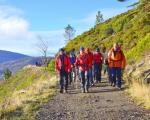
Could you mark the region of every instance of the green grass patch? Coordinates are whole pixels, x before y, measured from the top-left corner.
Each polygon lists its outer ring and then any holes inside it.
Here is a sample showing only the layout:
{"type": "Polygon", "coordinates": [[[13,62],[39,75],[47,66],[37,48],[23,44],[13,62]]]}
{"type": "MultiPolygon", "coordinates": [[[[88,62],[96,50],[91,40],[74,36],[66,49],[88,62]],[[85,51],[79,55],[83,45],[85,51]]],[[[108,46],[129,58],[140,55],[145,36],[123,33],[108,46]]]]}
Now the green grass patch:
{"type": "Polygon", "coordinates": [[[46,71],[42,68],[36,67],[29,67],[17,72],[17,74],[13,76],[8,80],[0,84],[0,119],[3,120],[34,120],[37,113],[40,107],[50,99],[50,97],[54,96],[56,93],[57,80],[55,76],[55,73],[53,73],[46,71]]]}
{"type": "Polygon", "coordinates": [[[129,51],[126,55],[128,59],[131,59],[137,61],[141,58],[142,54],[143,56],[145,52],[150,50],[150,33],[148,34],[142,39],[137,43],[136,47],[135,47],[129,51]]]}
{"type": "Polygon", "coordinates": [[[125,53],[127,53],[128,58],[135,59],[133,60],[138,60],[145,51],[146,49],[141,46],[147,45],[146,46],[148,50],[148,44],[146,44],[146,40],[147,41],[149,42],[148,37],[146,37],[149,32],[150,34],[150,2],[148,1],[147,1],[144,3],[139,5],[138,7],[121,14],[114,17],[108,20],[103,23],[97,25],[89,30],[78,36],[69,42],[65,47],[68,52],[74,48],[77,50],[79,50],[80,46],[92,48],[90,49],[94,50],[98,47],[100,48],[102,52],[108,51],[112,46],[113,44],[117,42],[122,44],[122,48],[125,53]],[[137,52],[135,54],[131,54],[135,52],[133,51],[137,52]]]}

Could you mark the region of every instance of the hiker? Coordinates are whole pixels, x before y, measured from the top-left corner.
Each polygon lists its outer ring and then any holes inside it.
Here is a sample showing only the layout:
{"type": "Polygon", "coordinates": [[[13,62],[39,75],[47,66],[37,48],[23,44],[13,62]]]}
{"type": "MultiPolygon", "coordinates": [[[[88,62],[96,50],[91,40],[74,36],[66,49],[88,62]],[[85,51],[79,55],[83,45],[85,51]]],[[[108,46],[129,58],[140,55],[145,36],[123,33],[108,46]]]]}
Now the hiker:
{"type": "Polygon", "coordinates": [[[87,49],[86,47],[86,53],[88,57],[89,61],[89,65],[88,76],[88,80],[89,82],[88,81],[89,85],[90,86],[94,85],[93,76],[93,54],[88,47],[87,49]]]}
{"type": "Polygon", "coordinates": [[[114,85],[113,85],[115,88],[116,84],[116,77],[117,79],[117,86],[120,90],[121,88],[122,82],[121,84],[122,79],[121,70],[125,68],[126,64],[126,60],[123,52],[121,49],[121,47],[117,44],[116,43],[112,46],[114,47],[109,51],[108,55],[108,59],[109,67],[111,70],[111,80],[114,85]]]}
{"type": "Polygon", "coordinates": [[[55,64],[55,68],[58,74],[59,74],[60,82],[60,93],[62,93],[66,92],[67,94],[68,84],[68,73],[70,72],[71,64],[68,56],[64,53],[64,49],[62,47],[59,51],[59,55],[56,57],[55,64]]]}
{"type": "Polygon", "coordinates": [[[104,61],[104,76],[107,72],[108,74],[109,69],[108,71],[109,68],[108,67],[108,58],[105,58],[104,61]]]}
{"type": "Polygon", "coordinates": [[[104,71],[104,75],[107,74],[108,80],[108,81],[111,85],[112,87],[111,74],[111,69],[109,67],[108,58],[108,54],[109,53],[105,54],[104,65],[103,63],[104,71]]]}
{"type": "Polygon", "coordinates": [[[84,93],[89,92],[89,82],[88,84],[89,81],[87,79],[87,73],[89,69],[89,62],[87,54],[86,55],[85,50],[82,46],[80,49],[80,53],[77,57],[76,62],[76,66],[80,67],[79,68],[79,72],[81,80],[82,88],[82,92],[84,93]]]}
{"type": "Polygon", "coordinates": [[[68,84],[71,85],[72,81],[71,68],[70,53],[71,52],[66,52],[67,57],[68,56],[70,63],[70,71],[68,71],[68,84]]]}
{"type": "Polygon", "coordinates": [[[73,50],[72,52],[71,50],[70,55],[70,59],[71,65],[70,78],[70,85],[74,79],[74,83],[75,82],[76,78],[76,67],[75,69],[76,56],[73,50]]]}
{"type": "Polygon", "coordinates": [[[94,74],[96,81],[96,83],[100,83],[101,81],[101,77],[102,65],[104,57],[103,56],[101,52],[100,54],[100,50],[98,47],[96,50],[96,53],[95,53],[93,58],[94,62],[94,72],[95,76],[94,74]]]}
{"type": "MultiPolygon", "coordinates": [[[[81,77],[79,71],[79,66],[76,65],[75,68],[76,66],[76,76],[77,76],[79,81],[81,82],[81,77]]],[[[81,55],[80,54],[80,52],[77,52],[77,56],[81,55]]]]}
{"type": "MultiPolygon", "coordinates": [[[[72,81],[71,69],[70,67],[70,71],[68,73],[68,85],[71,85],[72,81]]],[[[67,57],[68,55],[69,61],[70,59],[70,52],[66,52],[67,57]]],[[[70,63],[71,65],[71,60],[70,63]]]]}

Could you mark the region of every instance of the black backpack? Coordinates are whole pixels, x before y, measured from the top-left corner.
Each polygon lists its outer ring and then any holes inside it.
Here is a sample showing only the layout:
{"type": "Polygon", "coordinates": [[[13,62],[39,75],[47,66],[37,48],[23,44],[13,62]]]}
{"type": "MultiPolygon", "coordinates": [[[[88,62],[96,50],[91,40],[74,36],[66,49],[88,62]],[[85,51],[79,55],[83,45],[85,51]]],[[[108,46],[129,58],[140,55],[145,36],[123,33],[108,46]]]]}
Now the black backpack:
{"type": "Polygon", "coordinates": [[[106,58],[104,62],[105,65],[108,65],[108,58],[106,58]]]}

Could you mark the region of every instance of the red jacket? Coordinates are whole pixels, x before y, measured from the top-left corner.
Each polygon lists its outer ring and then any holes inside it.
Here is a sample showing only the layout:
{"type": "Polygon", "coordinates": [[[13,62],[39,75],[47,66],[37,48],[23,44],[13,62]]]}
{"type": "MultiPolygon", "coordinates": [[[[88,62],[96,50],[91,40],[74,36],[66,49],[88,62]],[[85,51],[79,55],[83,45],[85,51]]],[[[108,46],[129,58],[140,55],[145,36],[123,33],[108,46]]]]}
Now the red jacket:
{"type": "Polygon", "coordinates": [[[103,55],[100,53],[95,53],[93,59],[95,63],[102,63],[103,61],[103,55]]]}
{"type": "Polygon", "coordinates": [[[76,64],[75,62],[76,66],[78,66],[80,70],[85,71],[87,71],[89,68],[89,61],[88,56],[85,52],[84,54],[79,54],[76,60],[76,64]]]}
{"type": "Polygon", "coordinates": [[[88,56],[89,64],[89,68],[92,68],[93,62],[93,53],[92,52],[88,52],[87,54],[88,56]]]}
{"type": "MultiPolygon", "coordinates": [[[[64,66],[65,70],[67,73],[70,72],[71,66],[70,60],[68,56],[66,55],[64,55],[64,66]]],[[[62,64],[61,59],[59,54],[56,58],[55,63],[55,70],[59,73],[61,69],[62,64]]]]}

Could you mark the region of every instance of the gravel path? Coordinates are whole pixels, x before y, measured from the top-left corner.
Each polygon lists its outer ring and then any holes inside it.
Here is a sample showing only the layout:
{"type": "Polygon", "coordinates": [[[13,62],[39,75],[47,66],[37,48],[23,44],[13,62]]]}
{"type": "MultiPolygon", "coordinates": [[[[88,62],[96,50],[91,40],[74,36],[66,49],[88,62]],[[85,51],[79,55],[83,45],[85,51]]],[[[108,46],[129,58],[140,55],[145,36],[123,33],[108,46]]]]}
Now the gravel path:
{"type": "Polygon", "coordinates": [[[42,107],[37,115],[36,119],[39,120],[150,120],[150,111],[146,110],[144,110],[130,102],[128,98],[124,96],[123,91],[121,91],[116,88],[109,86],[108,82],[103,82],[91,88],[90,89],[90,93],[81,93],[80,86],[79,82],[78,84],[77,82],[74,86],[70,86],[68,94],[59,94],[51,99],[47,104],[42,107]]]}

